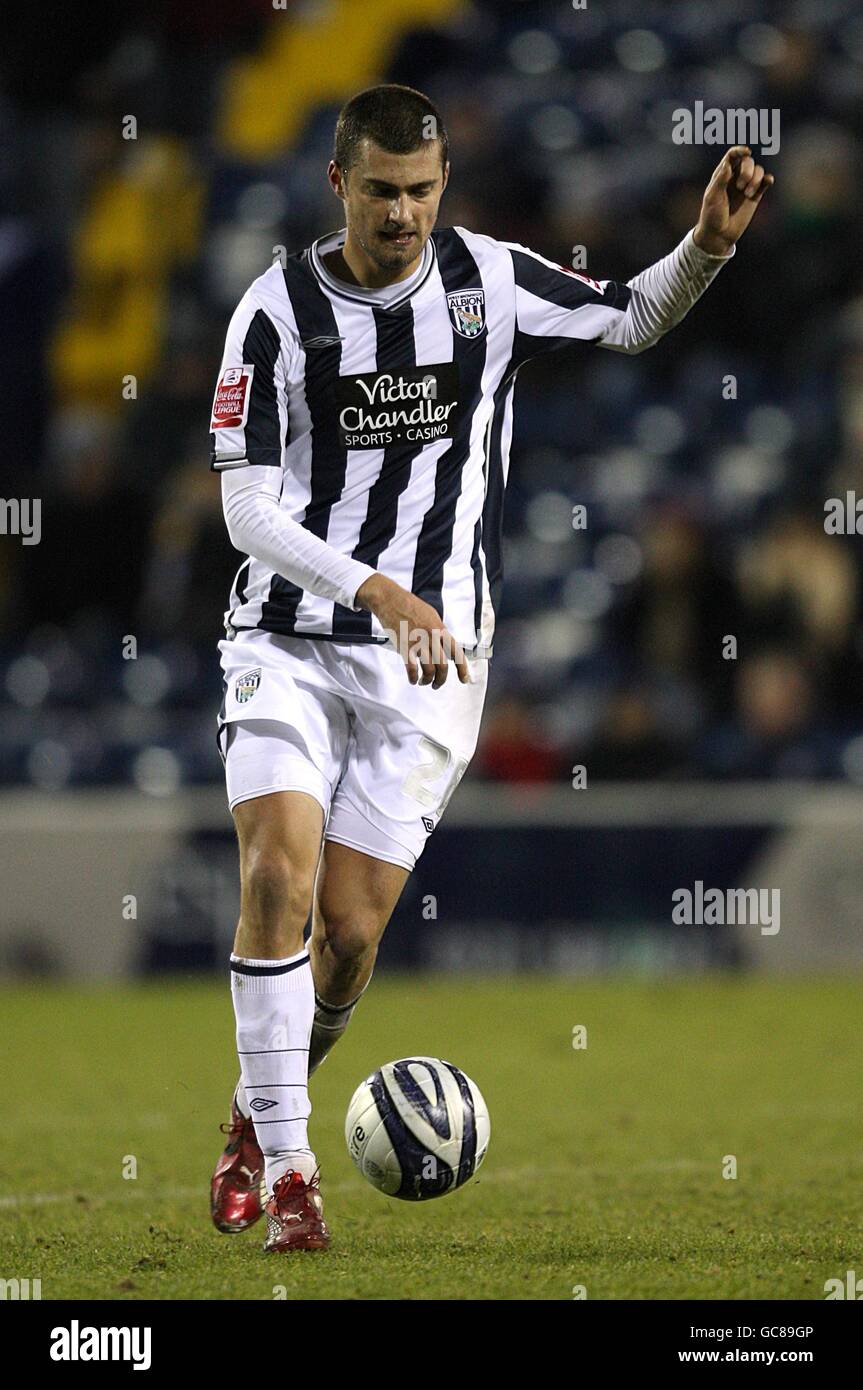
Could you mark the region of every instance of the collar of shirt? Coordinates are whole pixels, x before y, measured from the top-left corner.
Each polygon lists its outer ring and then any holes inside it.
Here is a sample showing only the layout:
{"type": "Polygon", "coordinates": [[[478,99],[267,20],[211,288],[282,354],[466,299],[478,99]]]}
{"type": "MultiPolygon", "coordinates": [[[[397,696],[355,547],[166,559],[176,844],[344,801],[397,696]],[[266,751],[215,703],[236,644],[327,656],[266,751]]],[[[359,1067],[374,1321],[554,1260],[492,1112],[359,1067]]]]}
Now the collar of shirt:
{"type": "Polygon", "coordinates": [[[315,274],[332,292],[355,301],[387,308],[396,307],[412,296],[425,282],[431,270],[435,257],[434,243],[431,236],[425,243],[418,268],[406,279],[378,288],[368,288],[346,282],[328,271],[323,258],[332,251],[343,247],[348,229],[343,228],[336,232],[325,235],[314,242],[310,249],[310,261],[315,274]]]}

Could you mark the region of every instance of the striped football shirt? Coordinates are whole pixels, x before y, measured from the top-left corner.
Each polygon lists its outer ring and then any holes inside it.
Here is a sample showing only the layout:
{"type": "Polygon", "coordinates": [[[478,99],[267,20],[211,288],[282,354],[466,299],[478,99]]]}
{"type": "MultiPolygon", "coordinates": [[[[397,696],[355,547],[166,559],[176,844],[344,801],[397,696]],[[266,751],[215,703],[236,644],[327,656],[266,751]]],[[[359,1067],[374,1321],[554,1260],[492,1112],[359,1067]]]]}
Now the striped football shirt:
{"type": "MultiPolygon", "coordinates": [[[[519,367],[536,356],[583,342],[601,342],[625,313],[632,293],[624,283],[594,280],[516,245],[458,227],[433,230],[417,270],[403,285],[389,286],[385,299],[335,278],[323,262],[327,252],[344,244],[345,228],[271,267],[250,286],[231,319],[211,419],[211,457],[214,470],[262,464],[281,471],[280,506],[289,517],[342,554],[374,567],[432,605],[465,648],[490,656],[502,578],[502,519],[512,431],[514,385],[519,367]]],[[[377,618],[301,588],[251,556],[240,566],[229,601],[227,632],[258,628],[277,634],[353,642],[385,641],[377,618]]]]}

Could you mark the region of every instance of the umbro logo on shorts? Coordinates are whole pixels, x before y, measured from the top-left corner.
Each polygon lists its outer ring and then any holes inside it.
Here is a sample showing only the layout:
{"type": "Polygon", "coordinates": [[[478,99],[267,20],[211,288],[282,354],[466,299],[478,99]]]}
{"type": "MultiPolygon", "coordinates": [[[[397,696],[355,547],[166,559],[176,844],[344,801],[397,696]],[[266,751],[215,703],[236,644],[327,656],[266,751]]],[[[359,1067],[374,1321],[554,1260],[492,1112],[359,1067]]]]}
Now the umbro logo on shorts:
{"type": "Polygon", "coordinates": [[[431,818],[423,816],[422,818],[422,822],[427,832],[431,833],[435,828],[433,820],[431,818]]]}
{"type": "Polygon", "coordinates": [[[259,687],[261,678],[261,668],[257,668],[238,677],[236,682],[235,689],[236,698],[238,703],[247,703],[253,696],[259,687]]]}
{"type": "Polygon", "coordinates": [[[279,1102],[261,1097],[257,1097],[249,1102],[250,1109],[259,1112],[275,1107],[279,1102]]]}

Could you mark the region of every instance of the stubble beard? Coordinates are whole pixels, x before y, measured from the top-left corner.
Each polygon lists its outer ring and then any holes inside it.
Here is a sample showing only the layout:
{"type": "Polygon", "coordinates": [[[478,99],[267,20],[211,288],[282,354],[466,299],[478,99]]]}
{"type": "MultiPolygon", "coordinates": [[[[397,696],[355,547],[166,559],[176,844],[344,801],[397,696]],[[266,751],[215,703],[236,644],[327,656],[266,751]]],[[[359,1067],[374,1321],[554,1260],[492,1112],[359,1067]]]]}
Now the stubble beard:
{"type": "Polygon", "coordinates": [[[375,236],[373,241],[360,238],[360,244],[366,253],[378,268],[385,271],[402,270],[421,255],[426,238],[416,231],[410,245],[404,248],[393,246],[389,248],[375,236]]]}

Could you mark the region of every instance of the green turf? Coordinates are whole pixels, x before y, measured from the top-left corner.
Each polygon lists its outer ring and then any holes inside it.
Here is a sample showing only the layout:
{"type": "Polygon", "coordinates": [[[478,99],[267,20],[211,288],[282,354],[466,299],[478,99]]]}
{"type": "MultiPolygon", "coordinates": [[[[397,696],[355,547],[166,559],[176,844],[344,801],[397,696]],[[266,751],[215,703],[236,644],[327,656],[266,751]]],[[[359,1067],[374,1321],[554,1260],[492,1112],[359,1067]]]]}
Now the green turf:
{"type": "Polygon", "coordinates": [[[228,985],[178,983],[88,991],[43,986],[2,990],[5,1095],[0,1158],[0,1277],[41,1278],[43,1298],[274,1298],[355,1299],[572,1299],[574,1285],[585,1285],[588,1298],[824,1298],[824,1280],[863,1270],[863,1152],[859,1114],[863,1061],[860,1045],[860,982],[853,979],[795,983],[725,980],[659,983],[530,979],[378,978],[345,1037],[313,1081],[312,1139],[322,1163],[326,1209],[335,1240],[328,1253],[265,1257],[260,1226],[240,1236],[220,1236],[208,1222],[208,1182],[236,1069],[228,985]],[[447,1198],[419,1205],[387,1199],[365,1184],[349,1161],[342,1136],[345,1107],[356,1084],[380,1062],[416,1053],[444,1056],[466,1069],[485,1094],[493,1120],[489,1156],[474,1182],[447,1198]],[[573,1050],[572,1029],[587,1025],[588,1049],[573,1050]],[[721,1177],[725,1155],[737,1156],[737,1180],[721,1177]],[[121,1176],[126,1155],[137,1158],[137,1180],[121,1176]]]}

